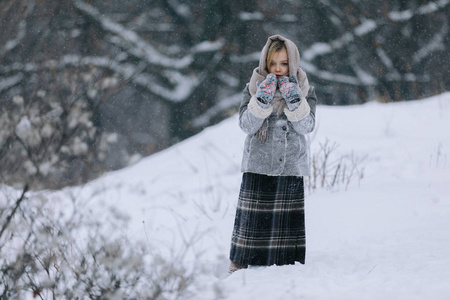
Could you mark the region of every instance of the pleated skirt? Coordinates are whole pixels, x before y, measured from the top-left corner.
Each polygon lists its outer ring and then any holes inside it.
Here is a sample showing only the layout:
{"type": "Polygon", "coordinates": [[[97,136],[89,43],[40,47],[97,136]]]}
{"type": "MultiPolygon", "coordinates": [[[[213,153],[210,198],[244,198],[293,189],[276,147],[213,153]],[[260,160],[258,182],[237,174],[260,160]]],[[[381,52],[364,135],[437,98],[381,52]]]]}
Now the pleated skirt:
{"type": "Polygon", "coordinates": [[[294,264],[296,260],[304,265],[306,248],[305,239],[304,194],[303,177],[289,176],[269,176],[251,173],[244,173],[242,180],[236,212],[235,221],[232,236],[230,254],[230,260],[241,265],[279,265],[294,264]]]}

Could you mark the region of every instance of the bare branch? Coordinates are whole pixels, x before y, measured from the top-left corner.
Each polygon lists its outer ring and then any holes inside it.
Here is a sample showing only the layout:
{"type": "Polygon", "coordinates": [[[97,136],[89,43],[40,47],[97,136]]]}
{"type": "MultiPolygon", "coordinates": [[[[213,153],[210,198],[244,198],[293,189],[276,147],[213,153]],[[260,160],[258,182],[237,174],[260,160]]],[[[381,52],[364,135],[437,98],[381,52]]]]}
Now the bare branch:
{"type": "Polygon", "coordinates": [[[20,205],[22,202],[22,201],[26,199],[25,195],[27,192],[29,188],[28,184],[25,184],[24,188],[23,188],[21,196],[17,199],[14,207],[11,212],[7,217],[4,223],[0,232],[0,238],[1,238],[5,230],[6,230],[20,205]]]}

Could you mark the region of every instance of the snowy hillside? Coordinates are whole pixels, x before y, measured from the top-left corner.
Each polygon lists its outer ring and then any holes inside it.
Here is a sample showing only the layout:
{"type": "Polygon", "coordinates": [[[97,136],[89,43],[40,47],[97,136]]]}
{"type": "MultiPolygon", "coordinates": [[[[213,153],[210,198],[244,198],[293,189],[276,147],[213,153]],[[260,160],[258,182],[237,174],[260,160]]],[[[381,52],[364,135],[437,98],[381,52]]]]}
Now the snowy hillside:
{"type": "Polygon", "coordinates": [[[358,161],[364,176],[361,180],[353,179],[348,186],[339,186],[333,189],[308,190],[305,203],[306,207],[307,252],[305,265],[254,267],[228,275],[228,257],[231,234],[241,177],[240,168],[244,138],[235,116],[185,141],[122,170],[110,173],[80,188],[65,189],[63,195],[71,193],[78,199],[89,199],[84,205],[101,221],[116,222],[105,211],[112,211],[117,218],[128,214],[129,220],[128,228],[115,228],[111,235],[125,235],[131,239],[143,241],[152,254],[158,254],[169,259],[181,256],[183,265],[188,269],[195,269],[196,279],[190,290],[195,300],[224,299],[316,299],[320,300],[341,299],[428,299],[439,300],[450,299],[450,92],[423,100],[390,104],[370,103],[361,106],[335,107],[318,106],[317,111],[317,129],[311,137],[313,154],[327,141],[340,145],[332,154],[337,157],[350,154],[358,161]]]}
{"type": "Polygon", "coordinates": [[[341,107],[317,107],[318,127],[312,143],[313,152],[326,139],[339,144],[338,152],[347,153],[353,151],[355,156],[368,156],[364,161],[364,178],[360,181],[353,181],[348,188],[335,191],[319,190],[306,195],[307,260],[305,265],[257,267],[227,275],[229,245],[241,176],[239,171],[244,135],[237,126],[237,115],[209,129],[196,136],[125,169],[107,175],[88,186],[87,190],[107,188],[91,201],[113,206],[131,216],[128,234],[132,238],[145,239],[145,230],[151,241],[158,241],[160,253],[182,246],[183,241],[195,239],[194,250],[185,259],[207,270],[199,279],[203,286],[194,299],[224,299],[449,299],[450,287],[450,92],[424,100],[391,104],[369,103],[361,106],[341,107]]]}

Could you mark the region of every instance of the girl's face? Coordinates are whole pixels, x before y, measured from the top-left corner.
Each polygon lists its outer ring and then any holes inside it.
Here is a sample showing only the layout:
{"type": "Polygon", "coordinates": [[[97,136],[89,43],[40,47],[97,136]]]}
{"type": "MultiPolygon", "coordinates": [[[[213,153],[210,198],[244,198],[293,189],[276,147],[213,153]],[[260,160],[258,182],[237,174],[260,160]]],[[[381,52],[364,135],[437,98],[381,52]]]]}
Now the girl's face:
{"type": "Polygon", "coordinates": [[[285,48],[282,49],[274,53],[270,62],[268,68],[269,73],[271,73],[275,74],[277,78],[281,77],[282,76],[287,76],[289,73],[289,65],[287,52],[285,48]]]}

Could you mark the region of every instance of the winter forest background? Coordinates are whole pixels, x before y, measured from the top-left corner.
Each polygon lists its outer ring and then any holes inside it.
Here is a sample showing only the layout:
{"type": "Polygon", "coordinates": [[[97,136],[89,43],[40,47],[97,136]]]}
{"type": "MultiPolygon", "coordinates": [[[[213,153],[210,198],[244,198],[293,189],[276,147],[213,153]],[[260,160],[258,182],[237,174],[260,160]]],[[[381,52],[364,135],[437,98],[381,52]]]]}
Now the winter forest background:
{"type": "Polygon", "coordinates": [[[450,268],[448,162],[450,112],[449,39],[450,0],[370,0],[233,1],[208,0],[192,1],[170,0],[0,0],[0,299],[332,299],[447,299],[450,268]],[[271,34],[281,34],[293,40],[300,50],[301,63],[318,95],[317,126],[311,138],[311,176],[307,178],[308,265],[246,269],[226,278],[228,248],[239,184],[243,134],[237,127],[237,113],[242,91],[258,61],[261,48],[271,34]]]}
{"type": "Polygon", "coordinates": [[[329,299],[448,299],[450,272],[450,206],[449,173],[450,83],[449,34],[450,0],[299,0],[269,1],[171,0],[0,0],[0,299],[329,299]],[[241,92],[258,62],[261,48],[271,34],[281,34],[293,40],[300,50],[301,63],[318,95],[317,126],[311,138],[311,176],[306,178],[308,264],[249,269],[227,277],[227,256],[241,174],[239,169],[244,135],[236,124],[241,92]]]}
{"type": "Polygon", "coordinates": [[[449,86],[449,0],[430,1],[426,0],[339,1],[317,0],[291,1],[227,1],[129,0],[125,1],[77,0],[1,0],[0,8],[0,177],[4,183],[28,185],[35,188],[56,188],[85,182],[109,170],[118,169],[180,141],[237,112],[241,92],[258,62],[259,53],[268,36],[277,33],[287,36],[297,44],[301,53],[302,63],[311,83],[316,86],[320,104],[331,105],[359,104],[374,99],[383,102],[416,99],[444,92],[449,86]]]}

